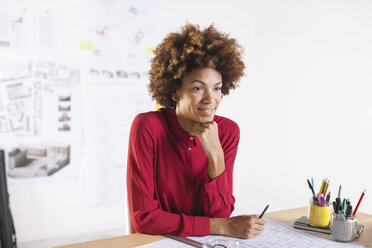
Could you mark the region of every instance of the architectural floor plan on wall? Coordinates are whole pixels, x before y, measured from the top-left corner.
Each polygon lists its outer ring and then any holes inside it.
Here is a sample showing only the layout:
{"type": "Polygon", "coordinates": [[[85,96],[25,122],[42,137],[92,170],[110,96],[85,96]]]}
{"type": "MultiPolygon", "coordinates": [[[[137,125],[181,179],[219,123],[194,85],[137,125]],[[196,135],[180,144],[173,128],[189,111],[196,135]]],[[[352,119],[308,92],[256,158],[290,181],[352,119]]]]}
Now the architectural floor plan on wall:
{"type": "Polygon", "coordinates": [[[8,152],[8,176],[16,179],[51,176],[71,163],[71,152],[74,146],[72,142],[73,133],[79,125],[79,119],[75,117],[79,110],[79,83],[80,79],[79,70],[65,64],[48,61],[0,61],[3,70],[0,76],[0,143],[8,152]]]}

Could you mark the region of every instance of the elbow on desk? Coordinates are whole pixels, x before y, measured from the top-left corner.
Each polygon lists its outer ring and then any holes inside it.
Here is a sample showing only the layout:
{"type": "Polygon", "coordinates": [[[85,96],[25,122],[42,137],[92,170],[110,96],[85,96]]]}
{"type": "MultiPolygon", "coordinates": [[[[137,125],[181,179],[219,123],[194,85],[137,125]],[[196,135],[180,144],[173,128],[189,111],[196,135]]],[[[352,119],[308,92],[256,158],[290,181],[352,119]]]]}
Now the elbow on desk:
{"type": "Polygon", "coordinates": [[[159,235],[163,233],[165,233],[160,230],[164,228],[162,224],[157,221],[153,217],[149,216],[149,213],[143,213],[139,214],[135,214],[132,219],[131,223],[135,232],[139,233],[143,233],[155,235],[159,235]]]}
{"type": "Polygon", "coordinates": [[[155,235],[168,234],[180,236],[189,236],[193,234],[193,221],[190,219],[194,217],[185,215],[179,214],[181,215],[174,214],[171,216],[164,216],[162,213],[150,211],[151,212],[145,212],[134,214],[132,220],[132,224],[136,232],[155,235]]]}

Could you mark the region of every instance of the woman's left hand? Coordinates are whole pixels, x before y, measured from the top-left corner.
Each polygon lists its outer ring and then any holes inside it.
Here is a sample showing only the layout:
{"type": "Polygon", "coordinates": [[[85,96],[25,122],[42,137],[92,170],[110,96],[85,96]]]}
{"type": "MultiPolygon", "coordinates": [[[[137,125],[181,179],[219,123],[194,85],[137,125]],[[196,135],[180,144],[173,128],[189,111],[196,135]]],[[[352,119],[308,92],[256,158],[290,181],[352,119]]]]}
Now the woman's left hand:
{"type": "Polygon", "coordinates": [[[207,156],[209,158],[213,157],[222,153],[223,155],[223,152],[219,138],[218,133],[218,126],[216,122],[214,121],[210,121],[212,122],[194,124],[191,130],[190,134],[199,138],[200,141],[203,149],[207,156]]]}
{"type": "Polygon", "coordinates": [[[203,149],[208,158],[208,175],[211,180],[217,177],[222,174],[225,170],[224,155],[222,147],[219,139],[218,132],[218,126],[216,122],[212,121],[207,123],[200,123],[194,124],[191,130],[190,134],[199,138],[203,149]]]}

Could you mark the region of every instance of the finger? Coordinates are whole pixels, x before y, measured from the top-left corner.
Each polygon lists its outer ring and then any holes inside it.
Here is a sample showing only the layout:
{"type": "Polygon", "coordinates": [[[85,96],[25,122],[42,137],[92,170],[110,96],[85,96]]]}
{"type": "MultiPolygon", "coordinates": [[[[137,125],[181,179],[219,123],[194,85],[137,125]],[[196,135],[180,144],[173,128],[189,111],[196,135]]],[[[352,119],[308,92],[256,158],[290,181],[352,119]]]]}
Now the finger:
{"type": "Polygon", "coordinates": [[[254,234],[248,234],[247,239],[251,239],[256,238],[256,235],[254,234]]]}
{"type": "Polygon", "coordinates": [[[261,235],[263,231],[262,231],[255,230],[251,233],[256,236],[261,235]]]}
{"type": "Polygon", "coordinates": [[[203,127],[209,128],[216,127],[217,128],[218,127],[217,122],[213,121],[211,121],[209,122],[201,123],[203,127]]]}
{"type": "Polygon", "coordinates": [[[258,218],[256,222],[257,223],[263,225],[265,225],[266,221],[262,218],[258,218]]]}
{"type": "Polygon", "coordinates": [[[213,120],[212,122],[200,123],[201,126],[207,128],[209,128],[211,126],[215,123],[213,120]]]}
{"type": "Polygon", "coordinates": [[[192,127],[194,128],[192,129],[198,130],[199,132],[203,132],[207,129],[205,128],[200,125],[196,125],[192,127]]]}
{"type": "Polygon", "coordinates": [[[260,224],[256,224],[252,226],[252,229],[256,231],[263,231],[265,228],[265,226],[260,224]]]}
{"type": "Polygon", "coordinates": [[[205,129],[205,127],[203,125],[205,124],[201,123],[196,123],[191,126],[194,128],[205,129]]]}
{"type": "Polygon", "coordinates": [[[195,136],[199,138],[200,138],[203,133],[204,133],[203,130],[198,129],[196,128],[192,128],[190,132],[190,135],[195,136]]]}
{"type": "Polygon", "coordinates": [[[261,232],[263,231],[253,230],[255,229],[250,229],[247,234],[248,238],[251,239],[249,238],[254,238],[263,233],[261,232]]]}
{"type": "Polygon", "coordinates": [[[259,227],[252,227],[248,230],[248,234],[259,235],[264,231],[264,230],[259,227]]]}

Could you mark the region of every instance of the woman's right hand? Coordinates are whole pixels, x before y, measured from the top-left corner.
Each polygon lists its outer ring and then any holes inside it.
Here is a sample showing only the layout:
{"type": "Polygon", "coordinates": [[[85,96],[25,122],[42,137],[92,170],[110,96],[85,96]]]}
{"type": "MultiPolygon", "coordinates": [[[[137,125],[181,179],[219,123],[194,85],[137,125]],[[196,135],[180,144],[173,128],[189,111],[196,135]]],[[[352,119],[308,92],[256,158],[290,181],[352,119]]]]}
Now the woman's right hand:
{"type": "Polygon", "coordinates": [[[228,218],[210,218],[210,234],[218,234],[237,238],[250,239],[255,237],[263,232],[265,223],[265,220],[261,218],[261,219],[256,215],[239,215],[241,216],[236,216],[228,218]]]}

